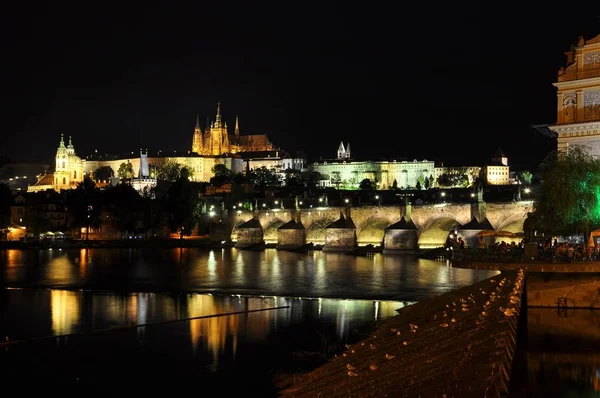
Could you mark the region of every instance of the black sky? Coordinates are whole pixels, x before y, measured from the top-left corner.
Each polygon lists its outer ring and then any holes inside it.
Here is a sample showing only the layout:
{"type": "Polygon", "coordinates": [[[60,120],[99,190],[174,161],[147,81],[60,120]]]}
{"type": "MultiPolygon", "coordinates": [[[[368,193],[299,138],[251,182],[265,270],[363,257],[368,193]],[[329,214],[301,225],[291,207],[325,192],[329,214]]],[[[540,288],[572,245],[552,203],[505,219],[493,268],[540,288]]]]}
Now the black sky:
{"type": "Polygon", "coordinates": [[[440,160],[448,163],[481,164],[489,160],[497,146],[501,146],[515,169],[534,169],[555,144],[555,140],[535,133],[528,125],[555,122],[556,95],[552,84],[571,44],[581,35],[588,39],[600,34],[600,1],[581,1],[566,10],[543,1],[465,2],[364,3],[339,3],[281,2],[265,5],[254,2],[201,2],[196,6],[177,5],[173,2],[148,2],[136,7],[116,3],[25,3],[7,6],[0,17],[3,42],[3,118],[0,154],[16,159],[52,160],[61,134],[72,135],[77,154],[136,152],[139,148],[188,151],[197,113],[203,128],[207,116],[214,118],[217,100],[222,102],[222,113],[231,128],[238,113],[242,135],[267,133],[273,142],[284,150],[304,150],[311,159],[334,157],[339,141],[350,142],[356,159],[400,158],[440,160]]]}

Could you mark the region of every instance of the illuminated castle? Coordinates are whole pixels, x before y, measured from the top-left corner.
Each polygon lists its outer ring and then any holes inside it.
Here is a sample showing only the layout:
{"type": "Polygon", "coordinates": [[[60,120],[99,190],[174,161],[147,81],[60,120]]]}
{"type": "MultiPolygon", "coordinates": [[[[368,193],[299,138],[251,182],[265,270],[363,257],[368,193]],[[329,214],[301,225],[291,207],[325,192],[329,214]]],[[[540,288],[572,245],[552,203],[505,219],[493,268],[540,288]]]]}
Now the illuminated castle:
{"type": "Polygon", "coordinates": [[[213,155],[213,156],[231,153],[232,154],[243,152],[269,151],[274,149],[272,144],[266,135],[250,135],[240,136],[239,123],[239,119],[236,115],[235,127],[233,135],[229,134],[227,123],[222,121],[220,101],[217,106],[217,111],[215,121],[211,124],[208,120],[204,132],[200,128],[199,116],[196,120],[196,124],[193,135],[191,152],[200,155],[213,155]]]}
{"type": "Polygon", "coordinates": [[[84,175],[85,160],[77,156],[73,145],[71,137],[69,137],[69,143],[65,147],[64,137],[62,133],[55,158],[55,172],[42,175],[34,185],[28,187],[28,191],[32,192],[39,191],[43,191],[47,189],[53,189],[60,192],[61,189],[71,189],[76,188],[79,183],[83,181],[84,175]]]}
{"type": "Polygon", "coordinates": [[[588,147],[594,156],[600,157],[600,35],[587,41],[580,37],[578,43],[565,53],[567,60],[566,67],[560,67],[557,82],[553,83],[557,90],[557,119],[556,124],[547,127],[557,135],[557,150],[567,150],[570,145],[582,145],[588,147]]]}

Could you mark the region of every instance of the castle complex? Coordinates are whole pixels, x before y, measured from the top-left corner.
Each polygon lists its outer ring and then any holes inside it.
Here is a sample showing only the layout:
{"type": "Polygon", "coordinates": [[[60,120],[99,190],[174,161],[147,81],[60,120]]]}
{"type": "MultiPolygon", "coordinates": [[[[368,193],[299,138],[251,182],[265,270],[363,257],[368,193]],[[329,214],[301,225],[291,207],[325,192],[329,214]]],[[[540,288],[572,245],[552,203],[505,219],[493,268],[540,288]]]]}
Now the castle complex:
{"type": "Polygon", "coordinates": [[[236,116],[234,134],[229,134],[227,123],[222,120],[220,104],[219,102],[214,123],[207,122],[204,133],[201,129],[198,116],[192,139],[192,146],[187,155],[165,156],[149,156],[141,151],[139,156],[123,157],[81,159],[76,154],[70,138],[66,147],[62,135],[56,155],[56,163],[55,172],[43,175],[35,184],[29,186],[28,191],[42,191],[48,189],[57,190],[75,188],[83,179],[85,174],[92,175],[94,171],[103,166],[110,166],[116,174],[122,164],[130,163],[134,172],[133,178],[140,181],[144,179],[144,186],[147,186],[150,169],[158,168],[168,162],[174,162],[191,170],[191,179],[200,182],[208,182],[213,175],[212,168],[217,164],[223,164],[235,174],[243,171],[244,160],[241,155],[246,159],[251,159],[255,155],[261,157],[265,151],[274,151],[274,146],[266,135],[240,135],[239,120],[236,116]],[[146,169],[146,173],[139,172],[146,169]]]}
{"type": "Polygon", "coordinates": [[[578,43],[565,53],[567,60],[566,66],[559,69],[557,82],[553,83],[557,90],[557,119],[556,124],[547,127],[557,135],[557,150],[567,150],[569,146],[580,145],[588,147],[594,156],[600,157],[600,35],[587,41],[580,37],[578,43]]]}

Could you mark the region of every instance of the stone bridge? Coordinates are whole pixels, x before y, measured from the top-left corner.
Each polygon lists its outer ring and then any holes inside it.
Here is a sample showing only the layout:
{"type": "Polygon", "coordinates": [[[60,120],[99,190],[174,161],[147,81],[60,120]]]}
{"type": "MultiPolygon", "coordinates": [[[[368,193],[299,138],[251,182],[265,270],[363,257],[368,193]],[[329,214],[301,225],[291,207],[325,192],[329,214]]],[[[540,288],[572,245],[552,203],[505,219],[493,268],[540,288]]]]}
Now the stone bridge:
{"type": "Polygon", "coordinates": [[[468,223],[474,219],[481,221],[487,219],[496,231],[523,232],[523,223],[528,212],[532,211],[532,201],[520,201],[518,202],[494,203],[477,202],[473,203],[450,203],[419,205],[344,207],[322,207],[307,209],[275,209],[248,211],[239,211],[229,216],[231,240],[236,241],[238,234],[238,226],[252,219],[258,220],[262,228],[264,243],[278,243],[278,228],[292,220],[299,218],[305,230],[306,242],[321,245],[325,244],[327,239],[327,227],[340,218],[340,214],[349,215],[355,226],[356,242],[359,247],[369,244],[379,245],[383,243],[387,228],[398,222],[404,217],[407,221],[412,220],[416,229],[418,249],[443,246],[452,230],[468,223]]]}

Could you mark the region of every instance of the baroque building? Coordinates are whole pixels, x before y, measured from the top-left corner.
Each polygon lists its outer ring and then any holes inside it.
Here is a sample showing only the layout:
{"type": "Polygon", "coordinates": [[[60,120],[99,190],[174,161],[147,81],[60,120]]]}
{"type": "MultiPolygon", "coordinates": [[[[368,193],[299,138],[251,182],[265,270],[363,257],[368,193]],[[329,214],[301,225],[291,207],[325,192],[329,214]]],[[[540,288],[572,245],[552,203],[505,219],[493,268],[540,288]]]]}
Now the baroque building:
{"type": "Polygon", "coordinates": [[[566,150],[573,145],[587,146],[593,156],[600,157],[600,34],[592,39],[586,40],[580,36],[577,44],[572,46],[570,50],[566,52],[566,66],[559,68],[557,81],[553,84],[557,90],[557,119],[555,124],[547,127],[557,135],[557,151],[566,150]]]}
{"type": "Polygon", "coordinates": [[[74,189],[84,179],[85,161],[76,155],[71,136],[68,143],[65,147],[64,137],[62,133],[55,158],[55,169],[53,173],[47,173],[41,176],[36,183],[28,187],[29,192],[43,191],[49,189],[53,189],[59,192],[63,189],[74,189]]]}

